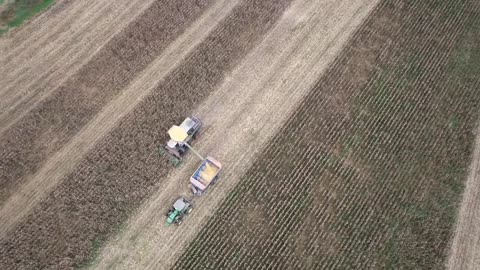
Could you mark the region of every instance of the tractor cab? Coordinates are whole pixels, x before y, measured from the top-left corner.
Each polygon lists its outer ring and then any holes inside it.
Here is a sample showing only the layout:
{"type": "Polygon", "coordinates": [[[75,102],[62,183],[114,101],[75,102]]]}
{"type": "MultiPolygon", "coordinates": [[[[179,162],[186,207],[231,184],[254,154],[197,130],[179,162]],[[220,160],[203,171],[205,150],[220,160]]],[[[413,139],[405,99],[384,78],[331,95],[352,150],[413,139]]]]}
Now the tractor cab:
{"type": "Polygon", "coordinates": [[[176,225],[180,225],[183,221],[183,217],[188,214],[193,210],[191,202],[182,197],[178,199],[177,199],[166,215],[167,219],[166,221],[167,225],[176,224],[176,225]]]}

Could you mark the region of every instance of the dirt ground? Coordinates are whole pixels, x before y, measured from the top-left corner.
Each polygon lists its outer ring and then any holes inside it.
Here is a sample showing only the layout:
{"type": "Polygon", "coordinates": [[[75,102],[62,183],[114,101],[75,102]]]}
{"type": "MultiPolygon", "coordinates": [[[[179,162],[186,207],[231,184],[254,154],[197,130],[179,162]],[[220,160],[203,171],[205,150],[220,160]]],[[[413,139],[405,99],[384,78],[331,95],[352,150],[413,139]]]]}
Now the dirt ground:
{"type": "Polygon", "coordinates": [[[480,126],[477,127],[475,149],[473,153],[470,170],[466,184],[455,230],[453,241],[448,260],[447,269],[469,270],[480,269],[480,226],[478,226],[480,223],[480,126]]]}
{"type": "Polygon", "coordinates": [[[165,187],[151,197],[130,220],[127,226],[104,250],[94,268],[102,269],[111,267],[123,269],[139,268],[146,269],[165,269],[171,266],[191,239],[196,235],[209,218],[212,212],[238,182],[257,154],[261,152],[267,141],[283,123],[310,88],[315,80],[335,57],[342,48],[348,38],[373,8],[377,2],[365,1],[344,1],[339,4],[337,1],[313,1],[303,0],[294,2],[284,15],[259,46],[252,51],[224,82],[194,113],[205,120],[206,128],[198,142],[198,150],[219,159],[225,167],[217,186],[207,193],[204,198],[195,199],[195,212],[186,220],[187,225],[177,228],[165,226],[163,213],[168,205],[177,197],[171,194],[181,194],[190,197],[186,180],[199,162],[191,155],[182,167],[170,173],[165,187]],[[226,136],[225,130],[235,131],[226,136]]]}
{"type": "Polygon", "coordinates": [[[170,1],[162,0],[155,3],[112,39],[70,78],[53,93],[40,102],[23,117],[9,127],[0,138],[0,155],[4,164],[0,168],[0,202],[4,202],[15,188],[23,184],[45,164],[50,156],[57,152],[100,112],[103,107],[133,81],[141,72],[148,65],[210,5],[213,1],[170,1]]]}

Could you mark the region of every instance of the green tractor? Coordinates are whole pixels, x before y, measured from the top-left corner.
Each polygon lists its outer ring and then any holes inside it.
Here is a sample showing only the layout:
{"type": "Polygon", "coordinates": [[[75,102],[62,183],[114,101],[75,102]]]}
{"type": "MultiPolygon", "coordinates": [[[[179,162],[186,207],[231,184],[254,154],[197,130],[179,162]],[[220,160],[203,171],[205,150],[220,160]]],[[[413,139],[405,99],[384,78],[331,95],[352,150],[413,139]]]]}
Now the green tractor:
{"type": "Polygon", "coordinates": [[[183,221],[183,217],[188,214],[193,210],[192,205],[190,201],[183,198],[184,197],[179,197],[181,198],[177,199],[171,208],[166,215],[167,218],[166,223],[168,226],[172,224],[180,225],[183,221]]]}

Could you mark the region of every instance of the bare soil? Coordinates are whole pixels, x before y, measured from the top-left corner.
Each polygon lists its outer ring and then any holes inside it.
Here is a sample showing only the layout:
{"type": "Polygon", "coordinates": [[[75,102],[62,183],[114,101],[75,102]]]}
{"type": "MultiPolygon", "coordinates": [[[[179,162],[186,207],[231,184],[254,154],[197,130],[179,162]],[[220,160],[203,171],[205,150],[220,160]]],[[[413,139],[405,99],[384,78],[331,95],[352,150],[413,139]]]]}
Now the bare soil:
{"type": "Polygon", "coordinates": [[[4,229],[0,236],[6,234],[11,227],[26,214],[61,181],[63,177],[71,171],[93,147],[95,142],[99,140],[115,127],[118,121],[130,112],[153,90],[157,83],[163,79],[170,72],[207,36],[217,23],[221,21],[237,3],[233,1],[225,2],[221,1],[206,12],[198,22],[188,30],[172,44],[130,85],[115,99],[110,102],[78,133],[59,151],[54,154],[38,172],[33,175],[26,184],[19,187],[5,203],[0,211],[0,216],[10,216],[0,223],[4,229]]]}

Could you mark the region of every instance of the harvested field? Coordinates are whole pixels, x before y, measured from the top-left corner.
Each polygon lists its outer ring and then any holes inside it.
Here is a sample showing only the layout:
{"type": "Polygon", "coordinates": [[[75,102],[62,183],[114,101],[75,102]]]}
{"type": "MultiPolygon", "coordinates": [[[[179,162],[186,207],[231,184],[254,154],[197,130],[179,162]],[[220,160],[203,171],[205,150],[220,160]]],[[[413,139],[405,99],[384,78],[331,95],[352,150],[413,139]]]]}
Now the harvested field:
{"type": "Polygon", "coordinates": [[[86,63],[116,34],[124,28],[148,7],[152,4],[153,0],[141,1],[137,0],[131,1],[124,0],[114,1],[96,1],[88,0],[82,1],[60,0],[24,27],[13,30],[4,37],[0,38],[0,48],[5,48],[5,52],[0,55],[3,70],[0,79],[0,130],[1,134],[35,107],[47,97],[54,92],[86,63]]]}
{"type": "Polygon", "coordinates": [[[9,219],[0,223],[5,228],[4,233],[19,219],[24,215],[58,183],[64,175],[71,171],[93,146],[92,142],[99,140],[115,127],[117,121],[127,114],[146,96],[151,92],[159,80],[163,79],[172,69],[176,67],[185,55],[189,54],[191,50],[203,40],[213,28],[217,22],[222,20],[237,3],[231,2],[220,2],[209,9],[195,26],[190,28],[172,44],[130,85],[125,89],[120,96],[106,105],[90,123],[86,126],[64,147],[52,157],[48,161],[27,183],[15,191],[14,196],[10,197],[0,212],[0,216],[9,216],[9,219]]]}
{"type": "Polygon", "coordinates": [[[277,268],[306,269],[443,269],[456,211],[469,163],[480,99],[478,88],[480,82],[475,69],[467,69],[478,64],[475,58],[464,57],[478,50],[473,48],[465,50],[462,46],[477,30],[479,11],[470,1],[428,1],[404,3],[384,1],[352,41],[349,47],[322,78],[243,178],[243,182],[230,194],[176,264],[179,269],[277,268]],[[398,18],[386,26],[385,19],[398,18]]]}
{"type": "Polygon", "coordinates": [[[201,1],[197,3],[192,1],[158,1],[127,28],[108,43],[90,62],[85,65],[68,81],[55,92],[39,104],[18,122],[13,125],[1,136],[0,147],[0,156],[4,164],[0,169],[0,203],[5,201],[16,187],[26,181],[46,163],[49,157],[60,149],[82,129],[103,107],[119,93],[152,61],[193,21],[208,7],[208,1],[201,1]],[[183,14],[178,14],[177,10],[182,10],[183,14]]]}
{"type": "Polygon", "coordinates": [[[420,1],[368,0],[210,0],[84,1],[58,0],[55,5],[22,26],[0,37],[0,48],[7,50],[0,57],[0,224],[0,269],[68,269],[82,267],[106,269],[278,269],[442,269],[446,264],[453,269],[473,267],[475,242],[463,240],[480,231],[468,227],[478,218],[472,208],[480,203],[475,192],[465,191],[459,222],[454,226],[470,164],[472,169],[467,186],[472,186],[476,161],[471,162],[480,106],[479,47],[480,4],[473,0],[420,1]],[[216,157],[224,166],[220,179],[205,195],[194,199],[194,211],[180,227],[166,227],[164,213],[179,195],[191,197],[186,181],[199,163],[190,153],[178,169],[159,156],[156,148],[165,142],[167,128],[191,114],[201,117],[204,126],[193,145],[201,153],[216,157]]]}

